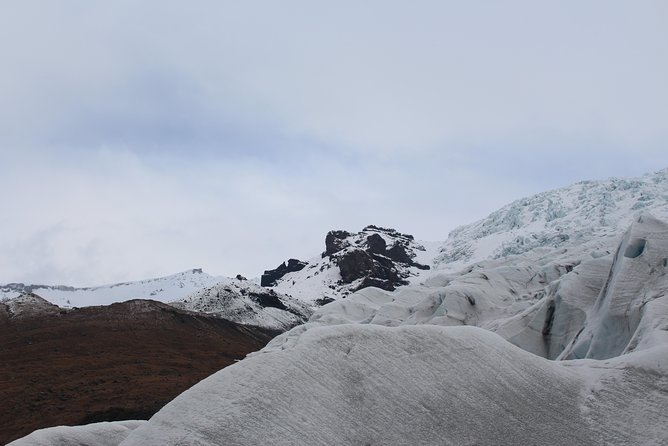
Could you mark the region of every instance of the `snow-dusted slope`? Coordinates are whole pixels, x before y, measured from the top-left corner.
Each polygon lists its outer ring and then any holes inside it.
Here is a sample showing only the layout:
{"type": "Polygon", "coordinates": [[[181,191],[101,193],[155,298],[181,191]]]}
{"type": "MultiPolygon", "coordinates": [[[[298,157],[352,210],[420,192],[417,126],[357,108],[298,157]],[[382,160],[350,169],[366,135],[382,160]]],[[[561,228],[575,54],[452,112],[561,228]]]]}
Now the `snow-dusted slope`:
{"type": "Polygon", "coordinates": [[[623,232],[644,210],[661,219],[668,219],[668,168],[658,172],[631,179],[612,178],[604,181],[584,181],[571,186],[539,194],[518,200],[502,208],[479,221],[458,228],[451,232],[443,246],[436,262],[454,268],[489,258],[500,258],[508,255],[525,253],[537,247],[570,247],[593,241],[600,243],[623,232]]]}
{"type": "Polygon", "coordinates": [[[656,373],[667,372],[666,349],[656,353],[658,360],[648,364],[645,357],[631,358],[634,368],[612,362],[598,366],[586,363],[555,363],[520,350],[490,332],[471,327],[418,326],[391,328],[367,325],[348,325],[316,328],[272,341],[266,349],[208,378],[178,397],[120,444],[126,446],[151,444],[172,445],[263,444],[286,445],[460,445],[464,444],[495,445],[542,444],[553,445],[660,444],[668,440],[668,428],[663,411],[668,404],[668,381],[655,379],[656,373]]]}
{"type": "Polygon", "coordinates": [[[25,293],[16,297],[0,301],[0,322],[6,319],[11,319],[38,316],[45,316],[51,314],[57,313],[62,310],[57,306],[47,301],[36,295],[29,293],[25,293]]]}
{"type": "Polygon", "coordinates": [[[311,307],[303,302],[260,286],[248,280],[230,279],[224,279],[214,286],[203,288],[177,301],[169,302],[175,307],[212,314],[238,323],[261,326],[278,330],[286,330],[306,321],[312,312],[311,307]]]}
{"type": "Polygon", "coordinates": [[[166,277],[90,288],[13,284],[0,287],[4,292],[4,297],[0,299],[24,311],[33,304],[35,311],[43,309],[45,300],[63,308],[82,307],[104,305],[135,299],[147,299],[160,301],[181,309],[212,314],[237,323],[254,325],[282,331],[306,321],[312,312],[311,307],[300,301],[260,286],[254,282],[241,278],[235,279],[211,276],[198,269],[194,269],[166,277]],[[40,296],[31,300],[26,297],[16,298],[20,296],[31,296],[30,291],[40,296]]]}
{"type": "Polygon", "coordinates": [[[133,282],[127,282],[110,285],[95,287],[78,288],[63,286],[30,285],[18,284],[0,285],[0,301],[4,298],[13,298],[25,292],[30,292],[38,295],[52,303],[64,308],[106,305],[133,299],[148,299],[166,302],[182,298],[204,287],[211,287],[225,278],[208,275],[200,269],[195,269],[164,277],[133,282]]]}

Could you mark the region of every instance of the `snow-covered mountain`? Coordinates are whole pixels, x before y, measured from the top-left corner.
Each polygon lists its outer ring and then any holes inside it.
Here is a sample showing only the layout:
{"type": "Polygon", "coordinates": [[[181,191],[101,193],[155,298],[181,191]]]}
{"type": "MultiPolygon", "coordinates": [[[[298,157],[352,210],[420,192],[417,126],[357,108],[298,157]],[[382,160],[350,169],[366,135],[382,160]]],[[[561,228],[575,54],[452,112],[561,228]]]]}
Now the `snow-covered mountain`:
{"type": "Polygon", "coordinates": [[[311,307],[303,302],[258,285],[245,279],[223,279],[213,286],[203,288],[179,300],[170,302],[170,305],[184,309],[211,314],[239,323],[260,326],[280,330],[286,330],[307,321],[312,312],[311,307]]]}
{"type": "MultiPolygon", "coordinates": [[[[11,284],[0,286],[0,302],[6,301],[15,306],[27,299],[21,296],[34,295],[62,308],[74,308],[105,305],[136,299],[147,299],[159,301],[186,310],[212,314],[237,323],[255,325],[277,330],[285,330],[306,321],[312,312],[311,306],[290,297],[265,288],[240,276],[234,279],[220,276],[212,276],[199,269],[193,269],[184,272],[160,278],[95,287],[81,288],[62,286],[11,284]]],[[[34,304],[37,310],[43,306],[35,300],[21,304],[21,308],[34,304]]]]}
{"type": "Polygon", "coordinates": [[[225,278],[212,276],[199,269],[193,269],[169,276],[132,282],[126,282],[103,286],[78,288],[67,286],[33,285],[27,285],[19,283],[0,285],[0,300],[16,297],[25,293],[34,293],[54,304],[64,308],[106,305],[133,299],[150,299],[165,303],[185,297],[202,288],[213,286],[225,278]]]}
{"type": "Polygon", "coordinates": [[[358,290],[371,286],[391,291],[398,287],[408,284],[424,271],[428,270],[438,244],[417,242],[412,235],[404,234],[394,230],[371,225],[356,233],[340,230],[329,231],[325,239],[325,250],[321,255],[300,263],[293,259],[294,271],[289,271],[285,264],[274,270],[265,271],[264,277],[271,277],[267,284],[277,291],[294,297],[311,304],[319,305],[345,297],[358,290]]]}

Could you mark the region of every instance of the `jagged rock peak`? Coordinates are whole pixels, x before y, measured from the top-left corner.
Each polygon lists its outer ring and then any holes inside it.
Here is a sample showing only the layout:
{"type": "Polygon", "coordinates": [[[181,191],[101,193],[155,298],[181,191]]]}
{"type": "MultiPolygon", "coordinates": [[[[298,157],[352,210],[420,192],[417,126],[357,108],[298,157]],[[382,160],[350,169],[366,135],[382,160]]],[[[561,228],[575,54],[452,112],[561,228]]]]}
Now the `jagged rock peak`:
{"type": "Polygon", "coordinates": [[[276,268],[272,270],[265,270],[261,278],[261,286],[268,287],[272,286],[281,278],[290,272],[294,272],[299,271],[305,267],[307,263],[299,260],[291,258],[287,262],[284,262],[276,268]]]}
{"type": "Polygon", "coordinates": [[[290,264],[265,272],[265,274],[281,273],[278,279],[270,281],[270,277],[263,277],[262,284],[274,287],[281,292],[315,304],[326,303],[361,289],[372,286],[390,291],[409,283],[409,278],[417,276],[421,270],[426,270],[431,268],[419,262],[427,260],[426,249],[423,245],[415,241],[414,237],[389,228],[370,225],[356,233],[345,230],[330,230],[325,237],[325,251],[318,257],[311,259],[303,265],[295,265],[294,270],[283,274],[290,264]]]}

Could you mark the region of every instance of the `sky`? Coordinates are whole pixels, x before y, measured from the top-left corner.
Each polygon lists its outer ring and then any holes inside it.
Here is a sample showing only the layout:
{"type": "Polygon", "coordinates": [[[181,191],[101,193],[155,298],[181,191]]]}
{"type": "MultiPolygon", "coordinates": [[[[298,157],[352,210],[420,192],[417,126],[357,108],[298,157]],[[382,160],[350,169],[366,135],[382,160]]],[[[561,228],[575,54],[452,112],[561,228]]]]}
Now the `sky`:
{"type": "Polygon", "coordinates": [[[324,235],[333,228],[356,231],[369,224],[395,228],[423,240],[445,240],[451,229],[475,220],[516,199],[583,180],[634,176],[668,167],[668,3],[664,1],[415,1],[173,1],[8,0],[0,2],[0,281],[87,286],[156,277],[200,267],[210,274],[255,277],[290,257],[305,259],[324,251],[324,235]]]}

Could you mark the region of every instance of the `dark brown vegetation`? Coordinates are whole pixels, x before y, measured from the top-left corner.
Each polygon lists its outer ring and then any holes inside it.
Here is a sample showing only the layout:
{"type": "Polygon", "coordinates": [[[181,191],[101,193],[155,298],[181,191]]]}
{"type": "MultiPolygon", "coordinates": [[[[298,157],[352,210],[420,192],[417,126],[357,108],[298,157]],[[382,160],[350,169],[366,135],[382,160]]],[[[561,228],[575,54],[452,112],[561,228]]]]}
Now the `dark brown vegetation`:
{"type": "Polygon", "coordinates": [[[268,330],[240,325],[218,318],[182,311],[154,301],[136,300],[108,306],[63,310],[45,302],[40,311],[13,312],[9,306],[0,304],[0,445],[21,437],[36,429],[58,425],[74,425],[92,422],[128,419],[146,419],[183,391],[214,372],[263,347],[276,333],[268,330]]]}

